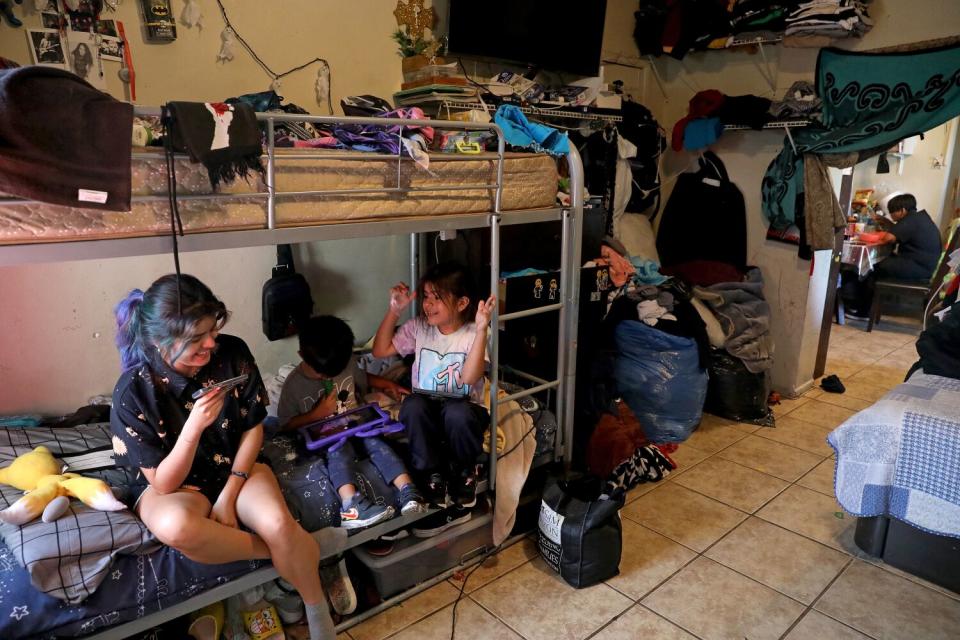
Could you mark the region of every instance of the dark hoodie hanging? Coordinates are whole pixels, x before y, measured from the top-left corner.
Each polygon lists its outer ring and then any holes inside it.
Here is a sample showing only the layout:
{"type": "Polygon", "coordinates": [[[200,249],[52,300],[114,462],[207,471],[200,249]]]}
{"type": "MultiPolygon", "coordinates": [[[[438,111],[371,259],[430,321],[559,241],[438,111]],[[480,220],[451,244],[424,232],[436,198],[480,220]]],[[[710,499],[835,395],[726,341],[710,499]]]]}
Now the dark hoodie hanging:
{"type": "Polygon", "coordinates": [[[265,176],[261,162],[262,148],[260,134],[254,110],[246,104],[171,102],[167,106],[175,123],[172,139],[174,150],[188,153],[192,161],[203,163],[209,173],[211,185],[215,190],[221,181],[229,183],[238,177],[247,178],[251,170],[265,176]]]}

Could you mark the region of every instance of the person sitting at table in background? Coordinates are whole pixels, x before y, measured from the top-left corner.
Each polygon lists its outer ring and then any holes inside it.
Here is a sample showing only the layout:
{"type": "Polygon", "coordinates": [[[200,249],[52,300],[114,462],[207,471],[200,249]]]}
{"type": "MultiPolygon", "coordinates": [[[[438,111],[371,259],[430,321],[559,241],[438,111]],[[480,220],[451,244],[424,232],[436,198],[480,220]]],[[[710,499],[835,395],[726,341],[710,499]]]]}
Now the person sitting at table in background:
{"type": "Polygon", "coordinates": [[[872,305],[876,278],[917,281],[928,281],[933,276],[942,250],[940,231],[925,210],[917,210],[916,198],[912,194],[904,193],[892,197],[887,204],[887,212],[892,220],[878,216],[872,216],[877,226],[883,228],[879,240],[875,244],[896,244],[896,253],[878,261],[873,270],[866,278],[844,277],[841,292],[849,314],[866,318],[872,305]]]}
{"type": "Polygon", "coordinates": [[[878,263],[875,268],[878,277],[890,279],[911,280],[928,280],[932,277],[941,253],[942,243],[940,231],[925,210],[917,210],[917,202],[912,194],[904,193],[891,198],[887,206],[888,212],[894,223],[881,217],[873,216],[875,221],[881,229],[883,235],[878,244],[897,244],[897,253],[878,263]]]}

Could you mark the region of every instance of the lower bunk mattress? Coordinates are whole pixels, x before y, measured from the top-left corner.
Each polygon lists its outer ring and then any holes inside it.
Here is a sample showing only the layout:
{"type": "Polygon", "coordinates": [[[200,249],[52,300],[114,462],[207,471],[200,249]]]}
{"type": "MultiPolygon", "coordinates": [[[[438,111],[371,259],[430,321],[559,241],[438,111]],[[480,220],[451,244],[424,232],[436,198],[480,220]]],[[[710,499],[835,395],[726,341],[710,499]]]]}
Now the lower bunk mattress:
{"type": "MultiPolygon", "coordinates": [[[[177,551],[157,543],[141,523],[127,512],[117,512],[138,523],[123,529],[113,515],[95,511],[73,501],[69,514],[49,526],[36,521],[24,527],[0,524],[0,639],[49,640],[84,636],[158,612],[266,565],[261,562],[242,562],[220,565],[202,565],[189,560],[177,551]],[[94,550],[90,545],[91,538],[109,541],[94,550]],[[87,538],[75,535],[82,526],[89,526],[87,538]],[[123,543],[119,538],[133,535],[135,543],[123,543]],[[107,525],[94,518],[107,518],[107,525]],[[108,529],[111,535],[99,535],[108,529]]],[[[43,444],[78,473],[104,479],[123,500],[131,497],[126,487],[135,480],[128,471],[113,466],[110,430],[107,422],[63,427],[0,428],[0,467],[7,466],[11,460],[43,444]]],[[[340,500],[330,481],[323,456],[308,454],[294,436],[280,435],[265,439],[262,455],[275,472],[290,511],[307,531],[340,525],[340,500]]],[[[397,505],[395,491],[383,481],[369,460],[360,460],[357,466],[356,484],[376,503],[397,505]]],[[[537,430],[537,456],[552,450],[556,426],[552,412],[537,410],[533,415],[537,430]]],[[[0,484],[0,509],[6,508],[23,494],[18,489],[0,484]]]]}
{"type": "MultiPolygon", "coordinates": [[[[483,153],[472,156],[432,154],[428,171],[409,159],[361,152],[302,149],[277,149],[275,167],[277,226],[288,227],[385,219],[490,212],[494,205],[494,190],[479,188],[497,183],[497,154],[483,153]],[[320,195],[282,195],[289,192],[353,190],[342,194],[320,195]],[[419,189],[412,192],[377,192],[398,187],[419,189]],[[451,191],[450,187],[473,187],[451,191]]],[[[119,212],[37,203],[4,202],[0,207],[0,245],[165,235],[170,232],[170,209],[167,200],[166,162],[161,148],[135,148],[131,177],[134,200],[131,211],[119,212]],[[136,196],[157,196],[146,201],[136,201],[136,196]]],[[[217,193],[235,196],[230,198],[180,199],[179,208],[185,233],[194,233],[267,228],[267,199],[253,194],[266,194],[267,187],[258,175],[247,180],[241,179],[221,186],[217,193]]],[[[555,203],[558,175],[555,161],[546,154],[507,153],[504,159],[502,212],[552,207],[555,203]]],[[[213,193],[206,169],[183,158],[175,160],[178,195],[205,196],[213,193]]]]}

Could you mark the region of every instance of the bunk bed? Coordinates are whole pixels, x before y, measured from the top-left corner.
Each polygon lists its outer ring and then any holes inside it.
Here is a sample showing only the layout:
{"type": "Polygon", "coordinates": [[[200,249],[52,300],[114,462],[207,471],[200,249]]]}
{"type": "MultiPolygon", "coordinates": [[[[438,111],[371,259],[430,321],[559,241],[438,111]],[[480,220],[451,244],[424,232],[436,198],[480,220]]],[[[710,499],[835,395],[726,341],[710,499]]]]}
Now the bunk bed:
{"type": "MultiPolygon", "coordinates": [[[[567,459],[572,441],[576,343],[577,319],[583,192],[582,164],[574,147],[568,158],[572,198],[570,207],[555,206],[556,176],[554,161],[544,156],[506,153],[503,135],[497,125],[446,121],[404,120],[401,126],[427,126],[457,130],[488,130],[498,138],[498,152],[469,156],[431,155],[429,172],[418,171],[409,158],[389,154],[284,150],[274,147],[275,126],[282,121],[356,124],[397,125],[396,119],[256,114],[266,129],[266,181],[247,185],[239,182],[219,193],[211,193],[205,176],[177,156],[178,199],[185,235],[177,239],[180,252],[406,234],[410,234],[410,280],[417,281],[422,233],[473,228],[490,230],[490,288],[498,290],[500,226],[551,221],[562,222],[560,296],[555,304],[504,314],[494,311],[492,323],[556,311],[560,321],[557,375],[553,381],[526,375],[529,387],[498,397],[499,373],[498,331],[490,332],[490,397],[499,399],[490,406],[491,424],[497,424],[497,405],[537,394],[553,394],[557,428],[552,450],[539,456],[538,462],[567,459]]],[[[0,636],[38,638],[77,637],[100,640],[125,638],[278,577],[270,564],[251,562],[202,568],[166,546],[149,555],[118,556],[100,590],[74,607],[40,593],[10,615],[0,615],[0,636]],[[42,622],[25,635],[16,631],[29,608],[29,615],[42,622]]],[[[0,266],[168,253],[172,247],[165,174],[157,171],[164,157],[146,148],[133,151],[133,213],[126,216],[9,198],[0,200],[0,266]]],[[[0,544],[0,604],[15,607],[12,596],[31,590],[29,577],[5,547],[0,544]]],[[[453,568],[342,622],[339,632],[450,576],[453,568]]],[[[425,514],[411,514],[351,534],[348,549],[408,525],[425,514]]],[[[497,454],[494,446],[479,492],[493,492],[496,480],[497,454]]],[[[89,425],[87,439],[108,438],[107,425],[89,425]]],[[[160,111],[138,109],[138,115],[153,115],[160,111]]]]}

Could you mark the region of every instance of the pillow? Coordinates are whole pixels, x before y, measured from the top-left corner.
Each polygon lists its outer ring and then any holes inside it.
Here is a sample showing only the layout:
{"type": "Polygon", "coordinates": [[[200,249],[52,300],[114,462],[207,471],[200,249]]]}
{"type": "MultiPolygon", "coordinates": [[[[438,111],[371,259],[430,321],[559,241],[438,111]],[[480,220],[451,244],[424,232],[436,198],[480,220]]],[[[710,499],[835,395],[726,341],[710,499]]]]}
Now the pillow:
{"type": "Polygon", "coordinates": [[[72,604],[78,603],[90,596],[108,575],[114,556],[120,553],[133,554],[145,554],[156,550],[159,545],[147,528],[131,511],[107,512],[95,510],[74,500],[63,516],[54,522],[46,523],[39,519],[21,527],[0,522],[0,536],[18,562],[30,575],[31,584],[39,591],[72,604]]]}
{"type": "Polygon", "coordinates": [[[649,218],[642,214],[626,213],[615,223],[614,234],[623,244],[630,256],[651,260],[660,265],[660,260],[657,250],[655,236],[649,218]]]}
{"type": "MultiPolygon", "coordinates": [[[[145,526],[132,511],[100,512],[73,499],[66,513],[55,522],[45,523],[38,519],[22,527],[0,522],[0,538],[30,575],[31,583],[39,591],[74,604],[91,595],[107,575],[114,556],[120,553],[137,554],[149,553],[159,545],[145,526]]],[[[69,462],[71,470],[102,479],[122,493],[133,480],[131,473],[125,469],[112,466],[109,424],[99,423],[69,427],[0,428],[0,466],[6,466],[15,458],[39,445],[47,446],[56,457],[69,462]]],[[[10,486],[0,484],[0,509],[4,509],[22,496],[22,492],[10,486]]]]}

